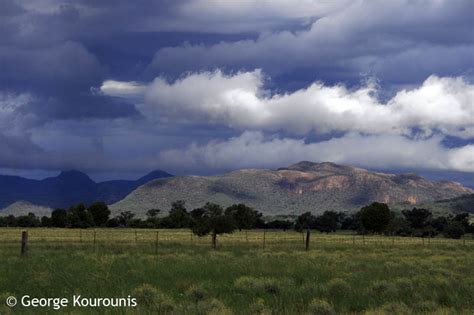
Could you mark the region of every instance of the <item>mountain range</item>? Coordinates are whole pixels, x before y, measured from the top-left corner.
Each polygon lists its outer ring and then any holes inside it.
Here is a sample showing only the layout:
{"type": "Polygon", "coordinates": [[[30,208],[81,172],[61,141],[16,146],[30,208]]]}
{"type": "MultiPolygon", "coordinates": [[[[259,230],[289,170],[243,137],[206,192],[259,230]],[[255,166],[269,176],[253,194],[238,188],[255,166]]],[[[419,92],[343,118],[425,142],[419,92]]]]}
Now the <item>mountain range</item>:
{"type": "Polygon", "coordinates": [[[284,215],[299,214],[306,211],[320,213],[326,210],[344,211],[357,209],[373,201],[378,201],[400,206],[409,206],[421,204],[429,204],[441,199],[455,198],[474,193],[472,189],[465,187],[458,183],[447,181],[430,181],[416,174],[390,174],[370,171],[365,169],[331,163],[316,163],[304,161],[287,167],[274,170],[268,169],[242,169],[215,176],[179,176],[154,180],[142,185],[123,199],[111,206],[112,212],[131,211],[143,216],[148,209],[157,208],[167,211],[170,207],[172,202],[178,200],[185,200],[188,209],[199,207],[209,201],[226,206],[236,203],[244,203],[255,208],[266,215],[284,215]]]}
{"type": "MultiPolygon", "coordinates": [[[[19,205],[39,206],[53,208],[64,208],[81,202],[88,204],[98,200],[111,204],[122,199],[135,189],[144,184],[155,179],[173,176],[163,171],[159,170],[150,173],[136,180],[113,180],[97,183],[84,173],[74,170],[61,172],[57,177],[51,177],[41,180],[36,180],[15,176],[0,176],[0,209],[10,206],[18,202],[23,202],[19,205]]],[[[18,204],[12,207],[17,209],[18,204]]]]}

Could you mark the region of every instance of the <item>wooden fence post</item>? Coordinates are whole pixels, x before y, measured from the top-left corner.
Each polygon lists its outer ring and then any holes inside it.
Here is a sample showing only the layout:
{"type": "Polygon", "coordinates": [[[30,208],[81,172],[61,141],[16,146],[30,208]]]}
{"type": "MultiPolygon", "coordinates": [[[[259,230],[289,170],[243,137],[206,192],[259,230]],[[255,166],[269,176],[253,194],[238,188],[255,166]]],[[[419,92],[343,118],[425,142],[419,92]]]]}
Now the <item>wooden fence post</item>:
{"type": "Polygon", "coordinates": [[[21,246],[21,256],[26,255],[28,248],[28,232],[26,231],[22,231],[21,246]]]}
{"type": "Polygon", "coordinates": [[[95,253],[96,243],[96,231],[94,229],[93,241],[93,245],[94,251],[95,253]]]}
{"type": "Polygon", "coordinates": [[[309,248],[310,238],[310,230],[308,227],[306,234],[305,249],[307,252],[309,248]]]}

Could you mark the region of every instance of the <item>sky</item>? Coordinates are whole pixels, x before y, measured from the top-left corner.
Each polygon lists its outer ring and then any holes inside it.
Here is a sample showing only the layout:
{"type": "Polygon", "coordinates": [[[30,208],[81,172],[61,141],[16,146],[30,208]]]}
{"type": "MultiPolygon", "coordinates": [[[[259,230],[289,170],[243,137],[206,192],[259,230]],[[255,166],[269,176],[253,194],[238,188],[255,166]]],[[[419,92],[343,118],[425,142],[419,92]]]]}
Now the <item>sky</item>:
{"type": "Polygon", "coordinates": [[[186,1],[0,0],[0,173],[39,178],[56,174],[62,170],[75,169],[87,172],[93,179],[135,178],[157,168],[176,174],[214,174],[235,169],[257,167],[278,168],[303,160],[326,161],[390,172],[414,172],[438,179],[450,179],[474,186],[474,2],[469,0],[398,0],[390,1],[302,0],[186,1]]]}

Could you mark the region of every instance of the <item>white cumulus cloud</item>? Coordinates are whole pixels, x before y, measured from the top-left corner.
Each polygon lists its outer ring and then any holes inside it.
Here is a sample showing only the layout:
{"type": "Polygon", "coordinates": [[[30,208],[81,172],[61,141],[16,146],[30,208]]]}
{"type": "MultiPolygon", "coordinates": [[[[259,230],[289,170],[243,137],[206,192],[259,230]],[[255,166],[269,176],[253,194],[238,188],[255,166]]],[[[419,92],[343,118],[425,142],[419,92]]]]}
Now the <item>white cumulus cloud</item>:
{"type": "MultiPolygon", "coordinates": [[[[436,130],[444,134],[465,138],[474,137],[474,86],[459,77],[446,77],[430,76],[418,87],[401,90],[385,103],[377,99],[377,87],[370,83],[356,89],[350,89],[341,84],[329,86],[316,82],[306,88],[283,94],[271,94],[264,89],[264,77],[260,69],[250,72],[241,72],[226,76],[222,71],[194,73],[170,83],[161,78],[156,78],[145,90],[145,104],[139,108],[144,114],[152,119],[164,116],[173,117],[184,117],[188,120],[219,123],[241,130],[263,130],[272,131],[281,130],[300,135],[313,131],[321,133],[336,132],[360,132],[370,134],[380,134],[385,133],[410,135],[414,127],[429,136],[436,130]]],[[[103,85],[102,90],[107,93],[107,89],[103,85]]]]}

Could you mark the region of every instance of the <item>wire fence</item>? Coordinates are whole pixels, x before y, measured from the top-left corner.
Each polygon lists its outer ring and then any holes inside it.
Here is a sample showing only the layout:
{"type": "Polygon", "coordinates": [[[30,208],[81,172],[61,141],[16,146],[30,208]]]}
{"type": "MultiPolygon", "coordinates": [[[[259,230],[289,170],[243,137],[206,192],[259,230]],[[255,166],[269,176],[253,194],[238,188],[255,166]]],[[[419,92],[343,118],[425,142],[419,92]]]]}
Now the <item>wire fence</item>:
{"type": "MultiPolygon", "coordinates": [[[[161,244],[204,245],[211,245],[211,235],[200,237],[193,234],[190,230],[162,229],[79,229],[33,228],[29,229],[13,228],[1,228],[0,233],[0,244],[7,244],[20,243],[22,239],[22,232],[27,231],[27,241],[30,247],[40,244],[89,244],[114,245],[147,244],[154,245],[156,249],[161,244]]],[[[474,239],[469,234],[460,239],[449,239],[442,237],[408,237],[373,235],[343,234],[334,233],[328,234],[313,231],[310,236],[309,246],[313,248],[336,245],[357,247],[361,246],[374,247],[423,246],[468,246],[474,248],[474,239]]],[[[218,235],[218,246],[233,245],[247,245],[262,248],[279,245],[291,245],[297,248],[306,248],[306,233],[292,231],[270,230],[250,230],[218,235]]]]}

